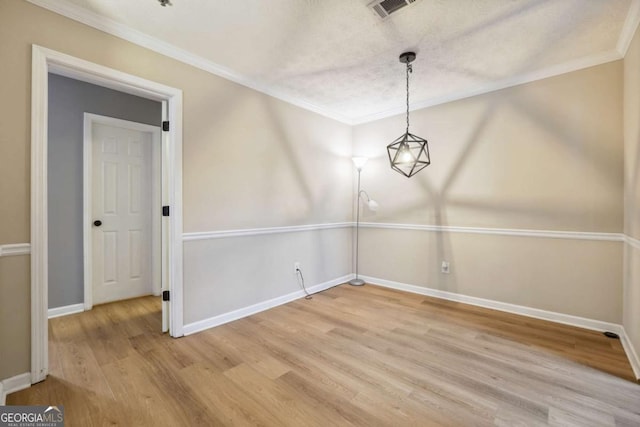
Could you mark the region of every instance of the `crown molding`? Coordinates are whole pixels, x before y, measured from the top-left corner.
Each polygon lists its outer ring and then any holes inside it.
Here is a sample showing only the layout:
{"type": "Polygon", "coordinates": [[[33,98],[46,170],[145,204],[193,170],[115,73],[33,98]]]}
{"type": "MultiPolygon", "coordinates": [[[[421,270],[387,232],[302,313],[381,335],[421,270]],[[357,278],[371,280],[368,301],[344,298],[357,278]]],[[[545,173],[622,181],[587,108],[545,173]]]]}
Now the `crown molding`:
{"type": "MultiPolygon", "coordinates": [[[[350,117],[286,94],[266,84],[257,81],[221,65],[115,21],[73,4],[58,0],[26,0],[30,3],[163,55],[291,104],[348,125],[358,125],[404,113],[406,108],[400,106],[377,113],[356,117],[350,117]]],[[[640,0],[633,0],[615,50],[580,58],[563,64],[485,84],[473,89],[459,91],[440,97],[436,97],[414,102],[411,111],[426,108],[515,86],[622,59],[640,21],[640,0]]]]}
{"type": "Polygon", "coordinates": [[[626,56],[629,47],[640,22],[640,0],[632,0],[632,4],[631,4],[628,12],[620,35],[618,41],[616,49],[621,56],[626,56]]]}
{"type": "MultiPolygon", "coordinates": [[[[464,90],[455,92],[439,97],[430,98],[425,100],[413,102],[410,111],[418,110],[489,93],[508,88],[545,79],[588,68],[623,59],[623,57],[619,52],[615,51],[605,52],[584,57],[558,65],[549,67],[533,72],[514,76],[479,86],[473,89],[464,90]]],[[[358,125],[406,113],[406,106],[399,106],[381,112],[352,119],[353,125],[358,125]]]]}
{"type": "Polygon", "coordinates": [[[106,17],[101,16],[84,8],[58,0],[26,0],[30,3],[117,37],[171,58],[244,86],[302,108],[343,123],[351,125],[353,121],[347,117],[303,100],[286,95],[268,86],[221,65],[156,38],[106,17]]]}

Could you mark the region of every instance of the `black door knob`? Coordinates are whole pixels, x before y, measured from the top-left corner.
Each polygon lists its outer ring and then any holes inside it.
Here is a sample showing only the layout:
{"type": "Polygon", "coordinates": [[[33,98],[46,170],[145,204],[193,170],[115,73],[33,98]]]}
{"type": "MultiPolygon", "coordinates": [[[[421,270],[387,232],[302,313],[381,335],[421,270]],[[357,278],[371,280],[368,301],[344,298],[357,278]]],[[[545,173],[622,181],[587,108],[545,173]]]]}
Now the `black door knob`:
{"type": "Polygon", "coordinates": [[[102,225],[102,221],[99,220],[95,220],[93,223],[94,226],[98,227],[102,225]]]}

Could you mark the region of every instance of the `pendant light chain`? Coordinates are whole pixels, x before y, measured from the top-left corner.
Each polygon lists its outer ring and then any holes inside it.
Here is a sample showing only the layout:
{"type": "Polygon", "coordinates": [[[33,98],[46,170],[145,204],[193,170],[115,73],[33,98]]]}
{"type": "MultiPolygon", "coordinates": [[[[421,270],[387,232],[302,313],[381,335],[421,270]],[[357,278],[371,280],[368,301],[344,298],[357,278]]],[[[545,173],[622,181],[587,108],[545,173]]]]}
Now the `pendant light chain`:
{"type": "Polygon", "coordinates": [[[407,63],[406,80],[406,93],[407,91],[406,100],[407,114],[406,121],[407,125],[406,132],[407,134],[409,131],[409,123],[410,125],[409,118],[409,75],[412,71],[412,65],[409,63],[407,63]]]}

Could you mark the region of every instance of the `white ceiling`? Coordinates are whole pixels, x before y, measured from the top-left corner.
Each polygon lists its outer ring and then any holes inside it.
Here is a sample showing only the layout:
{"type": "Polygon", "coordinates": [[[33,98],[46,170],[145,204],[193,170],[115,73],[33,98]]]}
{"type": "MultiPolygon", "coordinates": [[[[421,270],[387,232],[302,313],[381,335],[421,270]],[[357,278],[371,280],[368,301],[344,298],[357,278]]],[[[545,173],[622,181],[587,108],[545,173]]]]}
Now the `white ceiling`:
{"type": "Polygon", "coordinates": [[[366,6],[371,0],[172,0],[173,7],[161,7],[156,0],[29,0],[37,4],[290,102],[349,123],[358,123],[403,112],[405,99],[405,68],[398,60],[399,53],[411,49],[418,53],[411,79],[412,109],[451,100],[618,59],[624,55],[639,19],[639,0],[420,0],[383,21],[366,6]]]}

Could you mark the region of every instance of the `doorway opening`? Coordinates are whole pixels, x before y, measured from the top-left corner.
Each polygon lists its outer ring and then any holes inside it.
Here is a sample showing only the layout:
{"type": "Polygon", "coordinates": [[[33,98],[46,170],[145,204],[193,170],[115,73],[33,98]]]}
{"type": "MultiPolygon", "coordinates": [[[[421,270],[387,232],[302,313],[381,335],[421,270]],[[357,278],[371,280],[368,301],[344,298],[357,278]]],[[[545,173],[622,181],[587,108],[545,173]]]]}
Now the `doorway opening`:
{"type": "Polygon", "coordinates": [[[166,310],[169,314],[167,324],[171,337],[183,336],[182,287],[182,113],[182,94],[180,90],[83,60],[33,44],[32,53],[31,213],[31,381],[35,383],[44,380],[48,373],[48,204],[47,158],[48,142],[48,73],[55,74],[156,101],[162,102],[163,129],[161,133],[162,183],[162,204],[171,215],[162,217],[161,232],[161,246],[167,262],[162,270],[163,287],[170,290],[166,310]]]}

